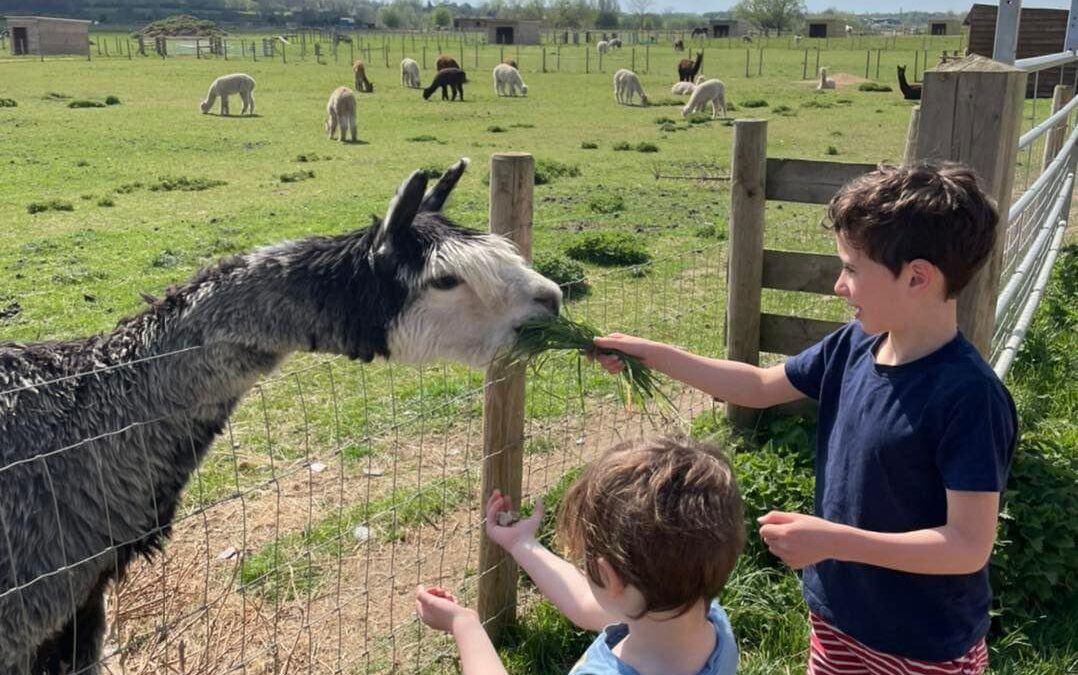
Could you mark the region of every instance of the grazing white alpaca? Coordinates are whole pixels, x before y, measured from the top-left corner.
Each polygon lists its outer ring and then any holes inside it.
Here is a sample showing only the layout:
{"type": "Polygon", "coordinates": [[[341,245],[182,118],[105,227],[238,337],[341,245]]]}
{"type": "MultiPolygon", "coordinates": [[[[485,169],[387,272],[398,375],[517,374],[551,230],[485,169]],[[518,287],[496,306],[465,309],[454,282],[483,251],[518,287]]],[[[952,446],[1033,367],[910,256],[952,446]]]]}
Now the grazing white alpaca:
{"type": "Polygon", "coordinates": [[[253,91],[255,87],[255,80],[250,76],[243,73],[237,73],[219,77],[212,82],[205,100],[201,102],[200,109],[203,114],[207,113],[219,96],[221,99],[220,114],[225,116],[229,115],[229,95],[238,94],[243,102],[243,108],[241,114],[254,114],[254,102],[253,91]]]}
{"type": "Polygon", "coordinates": [[[853,27],[849,25],[845,25],[845,32],[847,36],[849,36],[854,32],[854,28],[853,27]]]}
{"type": "Polygon", "coordinates": [[[614,76],[614,90],[616,102],[620,104],[632,105],[632,100],[634,95],[639,95],[642,105],[648,104],[648,97],[644,91],[637,75],[633,72],[627,69],[619,69],[614,76]]]}
{"type": "Polygon", "coordinates": [[[517,69],[511,65],[507,64],[499,64],[493,68],[493,76],[496,95],[501,96],[516,96],[517,89],[521,90],[523,96],[527,96],[528,88],[523,81],[517,69]]]}
{"type": "Polygon", "coordinates": [[[414,60],[410,58],[403,58],[400,64],[401,72],[401,86],[409,88],[420,88],[420,73],[418,63],[414,60]]]}
{"type": "Polygon", "coordinates": [[[689,82],[677,82],[672,86],[671,91],[672,94],[683,95],[688,95],[693,93],[696,87],[696,84],[689,82]]]}
{"type": "Polygon", "coordinates": [[[819,68],[819,82],[817,86],[817,90],[832,90],[836,89],[836,84],[834,80],[827,78],[827,68],[819,68]]]}
{"type": "Polygon", "coordinates": [[[596,45],[597,52],[600,54],[606,54],[609,49],[609,43],[606,41],[599,41],[596,45]]]}
{"type": "Polygon", "coordinates": [[[327,104],[327,118],[325,126],[330,140],[334,139],[339,125],[341,142],[346,142],[346,137],[350,130],[351,140],[354,144],[357,140],[356,107],[356,100],[354,92],[346,86],[340,86],[332,93],[327,104]]]}
{"type": "Polygon", "coordinates": [[[802,38],[802,36],[800,35],[796,35],[795,34],[794,39],[795,46],[799,46],[801,42],[802,38]]]}
{"type": "Polygon", "coordinates": [[[682,111],[683,117],[687,117],[693,113],[702,111],[705,105],[710,101],[712,108],[712,119],[718,118],[718,109],[722,109],[723,118],[727,115],[725,103],[725,86],[723,82],[717,79],[710,79],[698,85],[682,111]]]}

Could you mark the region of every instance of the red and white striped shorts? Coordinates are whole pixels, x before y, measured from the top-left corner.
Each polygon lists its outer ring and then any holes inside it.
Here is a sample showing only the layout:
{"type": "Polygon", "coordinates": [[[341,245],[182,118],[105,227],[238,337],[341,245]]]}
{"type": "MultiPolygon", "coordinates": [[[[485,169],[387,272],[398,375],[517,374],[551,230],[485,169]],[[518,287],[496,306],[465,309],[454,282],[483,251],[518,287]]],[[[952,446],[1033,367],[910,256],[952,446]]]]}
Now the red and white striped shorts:
{"type": "Polygon", "coordinates": [[[985,640],[981,640],[963,656],[950,661],[934,662],[904,658],[884,653],[870,648],[829,624],[817,615],[810,613],[811,630],[808,675],[982,675],[987,668],[988,656],[985,640]]]}

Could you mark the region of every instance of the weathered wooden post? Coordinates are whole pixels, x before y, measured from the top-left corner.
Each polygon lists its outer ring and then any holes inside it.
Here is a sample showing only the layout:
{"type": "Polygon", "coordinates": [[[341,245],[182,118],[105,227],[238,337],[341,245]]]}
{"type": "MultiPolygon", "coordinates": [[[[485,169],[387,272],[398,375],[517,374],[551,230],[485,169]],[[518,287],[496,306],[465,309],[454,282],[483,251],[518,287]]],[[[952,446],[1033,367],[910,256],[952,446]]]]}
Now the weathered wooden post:
{"type": "MultiPolygon", "coordinates": [[[[483,450],[484,458],[480,503],[496,488],[509,496],[515,505],[520,505],[522,488],[525,384],[524,364],[508,367],[501,361],[488,367],[486,375],[483,428],[483,450]]],[[[525,153],[504,153],[491,156],[489,221],[491,231],[510,238],[527,261],[531,259],[534,175],[534,157],[525,153]]],[[[478,611],[489,635],[497,642],[505,626],[515,621],[518,571],[513,559],[498,545],[488,540],[484,531],[481,535],[479,562],[478,611]]]]}
{"type": "MultiPolygon", "coordinates": [[[[758,119],[735,120],[732,149],[729,249],[727,274],[728,298],[726,322],[727,358],[751,364],[759,364],[761,290],[763,263],[763,239],[765,204],[767,121],[758,119]]],[[[750,428],[755,425],[759,411],[726,403],[727,418],[735,427],[750,428]]]]}
{"type": "MultiPolygon", "coordinates": [[[[1042,159],[1042,174],[1061,149],[1068,127],[1068,120],[1064,119],[1047,132],[1042,159]]],[[[1073,87],[1066,85],[1054,85],[1051,114],[1055,114],[1072,99],[1074,94],[1073,87]]]]}
{"type": "MultiPolygon", "coordinates": [[[[987,192],[996,200],[1001,218],[999,227],[1005,230],[1011,201],[1015,160],[1027,79],[1026,72],[975,54],[924,72],[917,159],[951,160],[965,163],[977,171],[987,192]]],[[[994,328],[994,314],[1005,236],[998,236],[995,248],[988,263],[974,277],[958,299],[958,316],[960,329],[985,357],[989,355],[994,328]]]]}
{"type": "Polygon", "coordinates": [[[911,108],[911,113],[903,159],[903,163],[907,165],[914,163],[917,159],[917,148],[919,131],[921,105],[916,105],[911,108]]]}

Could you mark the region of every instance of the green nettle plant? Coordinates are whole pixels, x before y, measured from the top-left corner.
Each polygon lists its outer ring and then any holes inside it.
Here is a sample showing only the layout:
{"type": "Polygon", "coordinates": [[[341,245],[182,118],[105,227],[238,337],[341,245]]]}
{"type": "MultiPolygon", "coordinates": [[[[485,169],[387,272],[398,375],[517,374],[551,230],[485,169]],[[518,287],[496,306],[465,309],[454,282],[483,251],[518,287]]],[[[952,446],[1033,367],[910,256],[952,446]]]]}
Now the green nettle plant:
{"type": "Polygon", "coordinates": [[[590,285],[586,277],[586,269],[582,264],[563,255],[548,253],[542,253],[535,256],[532,265],[535,270],[560,286],[567,301],[581,298],[590,292],[590,285]]]}
{"type": "Polygon", "coordinates": [[[623,266],[640,265],[651,261],[651,256],[642,240],[627,232],[607,230],[582,234],[565,249],[566,255],[576,260],[607,266],[623,266]]]}

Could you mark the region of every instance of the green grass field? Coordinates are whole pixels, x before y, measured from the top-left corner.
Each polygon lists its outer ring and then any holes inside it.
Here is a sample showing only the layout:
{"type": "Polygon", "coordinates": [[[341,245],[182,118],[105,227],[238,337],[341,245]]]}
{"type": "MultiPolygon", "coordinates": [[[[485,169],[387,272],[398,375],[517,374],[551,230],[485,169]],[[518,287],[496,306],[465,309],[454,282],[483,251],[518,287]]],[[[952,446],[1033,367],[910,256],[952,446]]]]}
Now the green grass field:
{"type": "MultiPolygon", "coordinates": [[[[724,262],[729,196],[721,177],[729,173],[732,126],[703,117],[683,120],[678,98],[669,94],[679,55],[667,45],[635,49],[635,63],[653,106],[617,106],[613,99],[611,74],[634,63],[630,48],[607,55],[601,66],[580,48],[547,49],[548,73],[542,73],[542,48],[523,48],[518,56],[529,97],[499,100],[493,92],[489,69],[503,56],[500,47],[465,48],[463,67],[471,73],[464,103],[450,103],[398,86],[401,43],[391,43],[388,57],[376,48],[367,65],[376,93],[359,95],[359,144],[330,142],[323,131],[325,101],[334,87],[352,82],[347,58],[288,52],[287,59],[110,58],[0,61],[0,98],[18,102],[0,112],[0,343],[71,338],[108,330],[122,317],[140,310],[142,292],[156,295],[220,256],[300,236],[341,232],[368,224],[371,214],[382,214],[398,183],[414,169],[441,170],[463,155],[474,161],[446,210],[449,216],[470,227],[486,228],[488,160],[494,152],[529,151],[547,170],[556,162],[579,171],[535,187],[535,253],[559,253],[586,233],[608,230],[642,237],[654,261],[641,271],[586,265],[592,293],[568,304],[569,312],[606,330],[635,331],[716,355],[723,353],[724,262]],[[257,79],[255,117],[200,115],[197,106],[214,77],[239,70],[257,79]],[[69,108],[72,100],[104,101],[111,95],[120,103],[103,107],[69,108]]],[[[480,375],[457,367],[418,369],[361,368],[302,354],[289,362],[283,375],[264,382],[234,416],[228,440],[210,456],[186,498],[185,514],[277,480],[280,471],[315,456],[340,458],[342,474],[358,476],[373,463],[396,463],[403,445],[437,445],[438,434],[460,440],[480,416],[480,375]]],[[[880,78],[893,92],[861,92],[855,84],[820,93],[802,79],[804,52],[779,39],[748,49],[750,78],[745,76],[746,50],[724,40],[707,48],[703,73],[724,79],[732,118],[767,117],[770,156],[860,162],[901,160],[911,104],[899,95],[893,69],[929,43],[912,38],[880,53],[880,78]]],[[[804,614],[794,577],[767,564],[741,569],[727,599],[742,641],[744,673],[800,672],[805,655],[804,614]]],[[[311,558],[311,546],[333,550],[341,535],[375,508],[400,502],[419,486],[403,483],[350,510],[324,511],[260,544],[242,571],[245,584],[271,575],[279,556],[308,557],[308,571],[328,565],[311,558]]],[[[1067,672],[1078,660],[1073,639],[1051,635],[1047,623],[1075,626],[1073,609],[1010,631],[994,672],[1045,675],[1067,672]]],[[[514,668],[520,673],[563,673],[581,642],[542,607],[526,614],[520,642],[539,646],[514,668]]],[[[529,424],[553,423],[579,413],[576,365],[569,359],[554,359],[530,382],[529,424]]],[[[770,203],[766,239],[770,247],[827,252],[833,250],[818,207],[770,203]]],[[[831,75],[865,76],[866,49],[871,49],[870,79],[875,79],[877,53],[872,42],[839,51],[831,40],[820,59],[831,75]]],[[[846,308],[831,299],[767,293],[764,309],[841,320],[846,308]]],[[[411,524],[435,518],[460,503],[456,496],[393,523],[391,539],[411,524]]],[[[610,379],[588,368],[581,375],[589,398],[608,400],[615,388],[610,379]]],[[[539,460],[561,442],[536,431],[528,448],[539,460]]],[[[455,493],[472,488],[467,474],[442,479],[455,493]]],[[[572,467],[571,448],[549,464],[557,470],[572,467]]],[[[1044,119],[1048,105],[1027,103],[1030,118],[1044,119]]],[[[958,48],[958,38],[931,43],[933,51],[958,48]]],[[[312,572],[297,585],[303,593],[319,586],[312,572]]],[[[404,41],[405,56],[423,58],[404,41]]]]}

